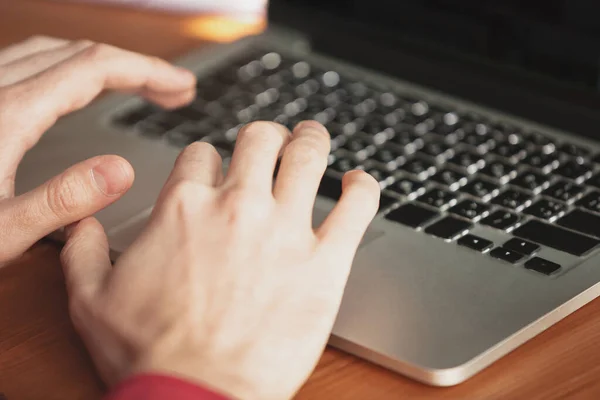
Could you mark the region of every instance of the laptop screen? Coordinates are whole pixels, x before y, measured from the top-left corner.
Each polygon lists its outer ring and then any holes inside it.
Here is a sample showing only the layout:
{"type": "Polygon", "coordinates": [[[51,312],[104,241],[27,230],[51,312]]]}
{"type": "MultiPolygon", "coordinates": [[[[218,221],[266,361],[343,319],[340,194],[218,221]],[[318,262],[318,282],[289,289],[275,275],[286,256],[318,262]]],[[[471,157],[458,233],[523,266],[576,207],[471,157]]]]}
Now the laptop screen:
{"type": "Polygon", "coordinates": [[[596,0],[428,0],[271,0],[275,9],[278,5],[312,9],[315,13],[326,13],[371,26],[375,30],[383,32],[392,40],[446,54],[451,57],[466,58],[500,68],[530,73],[595,97],[600,94],[600,24],[597,19],[600,14],[600,3],[596,0]]]}

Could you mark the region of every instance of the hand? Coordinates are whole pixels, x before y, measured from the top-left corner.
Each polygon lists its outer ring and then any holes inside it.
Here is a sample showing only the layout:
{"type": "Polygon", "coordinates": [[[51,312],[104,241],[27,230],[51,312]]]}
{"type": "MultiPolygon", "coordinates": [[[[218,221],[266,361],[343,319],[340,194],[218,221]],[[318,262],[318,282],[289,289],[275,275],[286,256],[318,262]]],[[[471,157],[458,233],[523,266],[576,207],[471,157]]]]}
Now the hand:
{"type": "Polygon", "coordinates": [[[90,217],[67,229],[68,240],[62,255],[73,321],[88,347],[103,378],[113,384],[133,374],[147,372],[174,374],[200,382],[235,398],[264,400],[290,398],[299,388],[315,366],[332,329],[355,252],[378,207],[380,185],[364,171],[352,171],[343,177],[343,196],[323,224],[315,231],[312,227],[312,212],[319,184],[327,164],[330,142],[327,130],[316,122],[303,122],[292,133],[280,125],[259,121],[241,129],[227,176],[223,178],[221,159],[213,147],[205,143],[194,143],[181,154],[158,200],[146,229],[125,253],[111,267],[106,236],[97,220],[90,217]],[[283,156],[275,185],[272,178],[279,153],[283,156]]]}
{"type": "Polygon", "coordinates": [[[38,240],[63,226],[91,215],[117,200],[132,185],[134,173],[129,163],[117,156],[100,156],[81,162],[33,191],[14,198],[14,180],[18,165],[26,151],[36,144],[41,136],[58,118],[85,106],[106,88],[139,93],[164,107],[176,107],[190,101],[194,97],[195,79],[192,73],[171,66],[164,61],[85,41],[74,42],[44,37],[36,37],[0,51],[0,244],[0,266],[17,257],[38,240]]]}

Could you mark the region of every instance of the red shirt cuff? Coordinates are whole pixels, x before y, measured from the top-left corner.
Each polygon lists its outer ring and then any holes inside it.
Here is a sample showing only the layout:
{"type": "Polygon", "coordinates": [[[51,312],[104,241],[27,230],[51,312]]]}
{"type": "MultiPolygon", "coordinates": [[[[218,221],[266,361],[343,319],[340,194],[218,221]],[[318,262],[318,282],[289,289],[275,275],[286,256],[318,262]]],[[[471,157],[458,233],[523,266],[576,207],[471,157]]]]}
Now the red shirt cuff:
{"type": "Polygon", "coordinates": [[[167,399],[186,400],[229,400],[228,398],[215,392],[179,378],[169,376],[157,375],[137,375],[123,382],[113,389],[105,400],[163,400],[167,399]]]}

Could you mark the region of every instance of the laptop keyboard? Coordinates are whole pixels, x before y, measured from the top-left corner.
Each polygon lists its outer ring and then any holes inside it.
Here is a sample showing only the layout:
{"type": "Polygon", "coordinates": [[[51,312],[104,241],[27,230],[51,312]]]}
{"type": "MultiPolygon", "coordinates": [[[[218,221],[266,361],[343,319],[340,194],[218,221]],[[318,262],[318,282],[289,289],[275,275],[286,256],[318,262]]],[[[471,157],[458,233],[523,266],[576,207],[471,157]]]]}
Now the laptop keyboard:
{"type": "Polygon", "coordinates": [[[545,247],[583,258],[600,244],[600,155],[572,143],[558,141],[539,132],[527,131],[503,121],[492,121],[474,112],[459,112],[449,107],[353,79],[331,69],[323,69],[304,61],[285,58],[275,52],[263,52],[231,62],[212,75],[199,79],[197,99],[189,106],[173,111],[165,111],[148,104],[119,113],[112,122],[124,129],[132,129],[149,138],[165,140],[172,145],[182,147],[199,140],[211,142],[226,160],[231,157],[238,131],[244,124],[257,120],[275,121],[292,128],[302,120],[313,119],[322,123],[329,129],[332,139],[329,167],[321,183],[320,195],[337,201],[341,194],[341,176],[352,169],[364,169],[379,181],[382,192],[380,211],[386,219],[447,241],[455,241],[457,245],[547,275],[553,274],[565,267],[535,255],[545,247]],[[476,225],[507,233],[512,238],[504,243],[495,243],[471,232],[476,225]]]}

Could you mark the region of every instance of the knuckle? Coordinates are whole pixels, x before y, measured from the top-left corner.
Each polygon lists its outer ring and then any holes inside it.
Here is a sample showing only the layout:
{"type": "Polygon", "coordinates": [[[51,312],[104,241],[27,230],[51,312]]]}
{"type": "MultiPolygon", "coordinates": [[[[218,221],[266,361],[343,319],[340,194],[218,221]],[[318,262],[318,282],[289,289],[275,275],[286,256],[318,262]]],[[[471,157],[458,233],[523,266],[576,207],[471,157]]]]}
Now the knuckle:
{"type": "Polygon", "coordinates": [[[47,201],[48,207],[53,214],[60,217],[71,214],[77,210],[79,205],[78,192],[78,185],[76,179],[70,176],[62,176],[48,184],[47,197],[47,201]]]}
{"type": "Polygon", "coordinates": [[[115,53],[115,47],[102,43],[93,43],[87,47],[82,55],[85,58],[93,62],[94,61],[100,60],[108,58],[115,53]]]}
{"type": "Polygon", "coordinates": [[[81,50],[89,48],[95,45],[95,42],[86,39],[82,39],[80,40],[75,41],[72,43],[72,47],[76,49],[81,49],[81,50]]]}
{"type": "Polygon", "coordinates": [[[203,203],[202,198],[207,189],[195,182],[188,180],[182,179],[171,184],[167,190],[164,201],[167,208],[175,213],[179,220],[185,220],[188,218],[197,214],[201,208],[203,203]]]}
{"type": "Polygon", "coordinates": [[[240,187],[236,187],[222,193],[221,204],[227,215],[227,221],[230,226],[237,227],[245,226],[254,229],[269,218],[271,207],[272,205],[268,198],[264,198],[262,195],[255,193],[250,189],[244,189],[240,187]]]}

